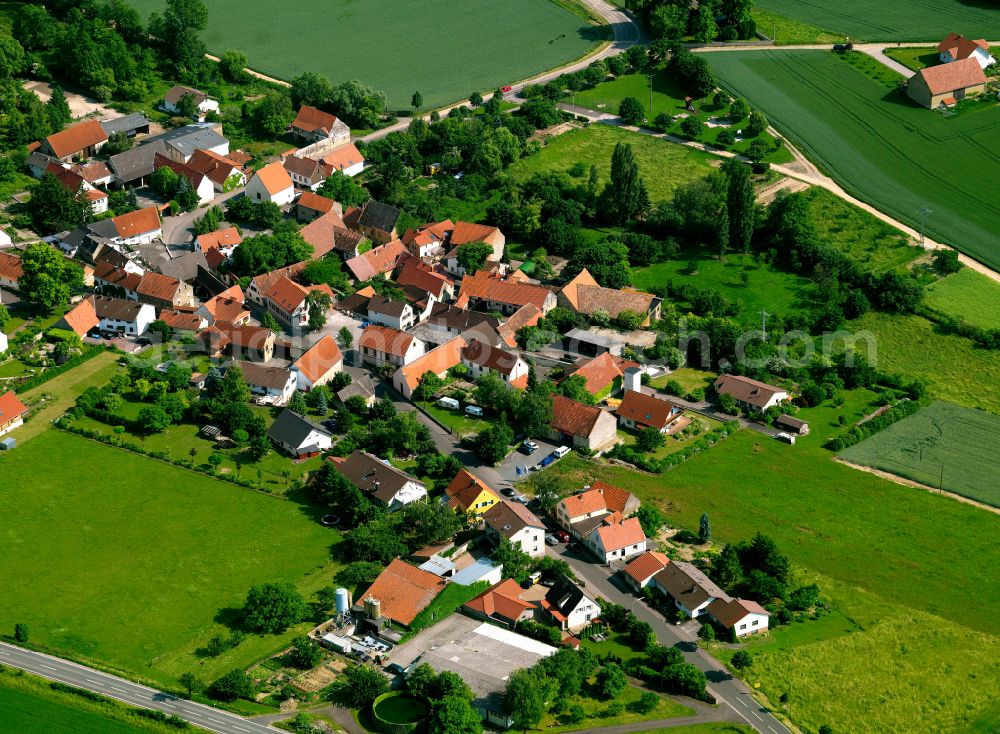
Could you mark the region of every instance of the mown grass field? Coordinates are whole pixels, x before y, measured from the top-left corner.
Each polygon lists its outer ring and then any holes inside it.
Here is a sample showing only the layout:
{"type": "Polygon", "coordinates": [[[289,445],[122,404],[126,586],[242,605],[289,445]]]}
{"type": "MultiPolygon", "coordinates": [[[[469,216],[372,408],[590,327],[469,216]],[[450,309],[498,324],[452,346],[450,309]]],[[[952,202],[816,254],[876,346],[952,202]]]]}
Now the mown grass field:
{"type": "MultiPolygon", "coordinates": [[[[995,3],[960,0],[893,0],[893,2],[873,3],[866,0],[847,0],[834,4],[810,0],[760,0],[755,4],[761,9],[848,36],[854,41],[940,41],[949,30],[974,38],[993,38],[1000,23],[1000,8],[995,3]]],[[[770,30],[766,25],[759,29],[767,34],[770,30]]]]}
{"type": "Polygon", "coordinates": [[[982,274],[965,267],[960,271],[947,276],[927,287],[925,291],[924,305],[944,314],[957,317],[982,328],[1000,328],[1000,284],[982,274]]]}
{"type": "Polygon", "coordinates": [[[927,67],[936,65],[940,63],[939,55],[936,49],[924,47],[903,47],[901,48],[887,48],[885,51],[886,55],[902,64],[910,69],[917,71],[927,67]]]}
{"type": "MultiPolygon", "coordinates": [[[[516,179],[525,179],[538,171],[566,172],[576,163],[583,163],[588,171],[591,165],[596,165],[600,174],[600,186],[606,184],[610,176],[610,164],[615,145],[619,142],[626,142],[632,145],[643,178],[649,191],[651,201],[655,202],[670,198],[675,188],[682,183],[707,175],[712,168],[710,161],[717,160],[713,156],[682,146],[635,132],[600,124],[593,124],[586,128],[568,132],[549,141],[539,154],[520,159],[509,168],[510,175],[516,179]]],[[[580,183],[585,183],[587,175],[585,171],[580,183]]]]}
{"type": "MultiPolygon", "coordinates": [[[[641,290],[661,287],[669,280],[675,284],[688,283],[703,289],[713,289],[740,305],[740,317],[744,322],[760,324],[760,309],[766,309],[769,313],[785,315],[808,307],[815,292],[814,284],[806,278],[765,266],[757,267],[752,258],[747,258],[748,268],[744,271],[741,255],[731,254],[723,261],[719,262],[715,248],[705,248],[686,250],[673,260],[633,270],[633,286],[641,290]],[[689,267],[693,260],[697,265],[697,271],[691,274],[689,267]],[[747,285],[742,285],[742,272],[747,272],[747,285]]],[[[682,311],[685,304],[679,302],[682,311]]]]}
{"type": "MultiPolygon", "coordinates": [[[[15,734],[43,733],[48,734],[135,734],[176,732],[176,728],[140,717],[133,709],[115,701],[97,702],[53,689],[42,679],[10,668],[0,674],[0,732],[15,734]]],[[[193,727],[190,731],[204,731],[193,727]]]]}
{"type": "MultiPolygon", "coordinates": [[[[646,119],[650,124],[662,111],[676,118],[672,126],[663,131],[678,136],[683,136],[680,127],[681,115],[693,114],[707,123],[710,119],[723,117],[728,114],[729,106],[717,110],[710,104],[711,100],[696,101],[696,112],[692,113],[685,110],[686,93],[663,69],[653,74],[651,81],[645,74],[628,74],[576,93],[567,100],[580,106],[617,115],[621,101],[628,96],[639,100],[646,111],[646,119]],[[650,96],[650,83],[653,87],[650,96]]],[[[747,123],[748,117],[724,126],[706,127],[697,140],[713,144],[721,131],[727,128],[735,133],[747,123]]],[[[775,163],[787,163],[793,160],[791,153],[783,147],[771,152],[764,160],[775,163]]],[[[726,149],[741,153],[746,152],[753,139],[747,139],[735,143],[726,149]]],[[[774,141],[773,136],[766,132],[758,137],[771,145],[774,141]]]]}
{"type": "Polygon", "coordinates": [[[0,588],[11,590],[0,607],[0,628],[10,630],[17,621],[29,624],[32,642],[69,656],[175,687],[179,674],[191,670],[206,682],[268,654],[310,623],[276,636],[249,635],[237,648],[216,658],[200,657],[194,652],[216,634],[226,635],[252,584],[291,580],[309,597],[337,571],[330,553],[340,536],[316,522],[321,510],[303,502],[279,500],[51,428],[0,460],[4,491],[4,561],[0,566],[0,588]]]}
{"type": "Polygon", "coordinates": [[[708,54],[709,60],[723,84],[766,112],[771,122],[852,193],[908,224],[919,226],[917,211],[925,205],[934,212],[927,220],[928,236],[948,243],[991,266],[1000,268],[1000,230],[995,226],[1000,213],[1000,190],[993,186],[967,186],[969,179],[993,181],[1000,169],[1000,151],[995,144],[996,129],[1000,124],[1000,105],[976,106],[950,118],[916,106],[901,91],[887,89],[833,54],[821,51],[759,51],[708,54]]]}
{"type": "Polygon", "coordinates": [[[872,312],[850,323],[847,328],[855,332],[866,331],[873,335],[877,349],[877,365],[879,370],[900,373],[912,378],[926,380],[932,397],[973,408],[981,408],[1000,414],[1000,394],[996,389],[1000,382],[1000,352],[976,348],[970,340],[957,336],[940,333],[931,321],[918,315],[893,315],[872,312]]]}
{"type": "Polygon", "coordinates": [[[844,37],[840,34],[835,34],[811,24],[755,7],[752,12],[758,31],[763,34],[774,39],[777,45],[794,44],[816,44],[841,42],[844,37]]]}
{"type": "Polygon", "coordinates": [[[850,462],[883,470],[936,488],[943,489],[996,506],[1000,506],[1000,486],[997,481],[1000,470],[1000,452],[983,450],[985,446],[1000,446],[1000,416],[981,410],[976,410],[938,401],[862,442],[841,452],[838,457],[850,462]]]}
{"type": "MultiPolygon", "coordinates": [[[[356,79],[386,92],[391,109],[407,109],[414,91],[420,91],[426,107],[438,106],[467,97],[473,92],[511,83],[577,59],[605,37],[605,28],[594,26],[550,0],[439,0],[430,4],[419,0],[326,0],[318,4],[276,5],[266,0],[206,0],[209,13],[208,27],[202,35],[211,52],[221,53],[233,48],[245,52],[253,69],[288,81],[306,71],[320,72],[335,82],[356,79]]],[[[164,0],[129,0],[144,16],[164,10],[164,0]]]]}
{"type": "MultiPolygon", "coordinates": [[[[746,644],[755,661],[744,677],[805,731],[815,731],[823,724],[831,724],[835,732],[911,732],[921,734],[968,731],[973,723],[991,715],[991,704],[1000,693],[1000,668],[996,661],[1000,637],[963,628],[917,610],[908,609],[821,576],[808,576],[800,581],[818,583],[823,597],[834,607],[832,613],[779,628],[746,644]],[[789,703],[784,707],[777,703],[783,693],[789,693],[789,703]]],[[[714,647],[712,653],[728,660],[734,651],[714,647]]]]}

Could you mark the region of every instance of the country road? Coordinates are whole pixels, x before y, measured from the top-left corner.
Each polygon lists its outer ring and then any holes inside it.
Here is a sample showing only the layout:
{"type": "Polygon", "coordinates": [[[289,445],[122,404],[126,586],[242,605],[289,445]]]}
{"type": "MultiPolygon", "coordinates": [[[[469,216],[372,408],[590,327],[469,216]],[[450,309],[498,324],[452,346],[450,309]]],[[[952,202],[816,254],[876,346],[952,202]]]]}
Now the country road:
{"type": "Polygon", "coordinates": [[[0,643],[0,664],[18,668],[45,678],[98,693],[140,708],[159,710],[169,715],[176,715],[192,724],[220,734],[273,734],[276,730],[209,706],[192,702],[130,681],[55,657],[4,643],[0,643]]]}
{"type": "Polygon", "coordinates": [[[569,563],[573,571],[589,591],[631,610],[641,620],[650,624],[661,644],[677,647],[683,653],[685,660],[705,672],[708,683],[708,689],[724,707],[728,707],[737,716],[762,734],[791,734],[790,730],[752,697],[749,690],[740,680],[732,676],[719,661],[712,657],[697,645],[697,637],[683,627],[668,624],[662,615],[652,609],[641,599],[623,591],[611,581],[608,567],[597,565],[566,549],[564,545],[554,547],[546,546],[546,553],[569,563]]]}

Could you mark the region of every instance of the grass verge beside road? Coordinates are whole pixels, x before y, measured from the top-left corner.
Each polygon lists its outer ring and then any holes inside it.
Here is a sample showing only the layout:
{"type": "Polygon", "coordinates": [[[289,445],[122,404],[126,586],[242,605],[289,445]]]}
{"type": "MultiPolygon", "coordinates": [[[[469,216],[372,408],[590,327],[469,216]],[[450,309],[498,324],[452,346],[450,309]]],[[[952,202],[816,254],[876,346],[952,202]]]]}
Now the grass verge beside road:
{"type": "Polygon", "coordinates": [[[238,647],[218,657],[203,657],[197,652],[213,635],[227,635],[252,584],[291,580],[308,597],[330,580],[338,567],[331,555],[340,535],[315,521],[322,511],[297,498],[285,502],[53,429],[0,458],[0,474],[20,479],[5,489],[5,561],[0,566],[0,587],[20,590],[0,604],[0,628],[11,629],[16,622],[28,623],[34,643],[81,661],[174,687],[179,674],[191,671],[208,682],[234,667],[248,665],[309,628],[309,621],[275,637],[250,635],[238,647]]]}

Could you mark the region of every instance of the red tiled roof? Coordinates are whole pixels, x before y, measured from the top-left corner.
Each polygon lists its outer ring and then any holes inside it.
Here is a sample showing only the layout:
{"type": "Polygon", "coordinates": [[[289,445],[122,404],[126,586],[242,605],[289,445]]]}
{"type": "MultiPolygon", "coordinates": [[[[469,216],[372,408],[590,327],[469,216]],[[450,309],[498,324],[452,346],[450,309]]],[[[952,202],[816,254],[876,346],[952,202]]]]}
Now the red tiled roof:
{"type": "Polygon", "coordinates": [[[336,149],[331,153],[322,158],[322,162],[336,170],[340,171],[365,161],[364,157],[353,143],[349,143],[336,149]]]}
{"type": "Polygon", "coordinates": [[[19,281],[23,274],[23,270],[21,258],[8,253],[0,252],[0,279],[9,280],[15,282],[19,281]]]}
{"type": "Polygon", "coordinates": [[[517,343],[516,334],[519,329],[529,326],[535,326],[543,315],[539,308],[533,304],[525,304],[512,314],[498,329],[498,333],[507,345],[511,347],[516,347],[517,343]]]}
{"type": "Polygon", "coordinates": [[[232,248],[242,243],[242,237],[239,231],[236,227],[229,227],[224,229],[218,230],[200,235],[196,238],[196,242],[202,251],[206,253],[212,249],[232,248]]]}
{"type": "Polygon", "coordinates": [[[306,132],[312,132],[319,131],[328,134],[332,131],[337,119],[335,115],[320,110],[312,106],[304,105],[300,107],[295,120],[291,123],[291,127],[302,130],[306,132]]]}
{"type": "Polygon", "coordinates": [[[651,426],[661,430],[671,422],[675,416],[673,404],[644,393],[627,390],[616,412],[618,416],[630,419],[643,426],[651,426]]]}
{"type": "Polygon", "coordinates": [[[918,73],[924,80],[933,95],[942,94],[975,86],[985,84],[987,80],[983,70],[976,59],[969,57],[964,59],[921,69],[918,73]]]}
{"type": "Polygon", "coordinates": [[[8,423],[25,414],[28,409],[19,399],[12,390],[0,395],[0,424],[8,423]]]}
{"type": "Polygon", "coordinates": [[[512,579],[508,578],[501,581],[463,605],[470,610],[489,617],[498,616],[511,621],[516,621],[526,611],[532,608],[533,604],[520,599],[520,595],[523,591],[519,584],[512,579]]]}
{"type": "Polygon", "coordinates": [[[606,552],[611,552],[646,542],[646,538],[638,518],[632,517],[622,520],[617,520],[599,527],[595,531],[600,537],[602,545],[606,552]]]}
{"type": "Polygon", "coordinates": [[[560,292],[569,302],[573,309],[579,311],[579,307],[578,288],[582,285],[597,286],[598,284],[586,268],[583,268],[577,275],[564,285],[560,292]]]}
{"type": "Polygon", "coordinates": [[[231,291],[226,291],[203,303],[205,309],[212,317],[213,321],[221,321],[235,323],[243,320],[251,313],[244,305],[242,294],[238,297],[227,295],[231,291]]]}
{"type": "Polygon", "coordinates": [[[463,359],[482,368],[510,376],[519,361],[519,355],[484,343],[476,339],[472,339],[463,351],[463,359]]]}
{"type": "Polygon", "coordinates": [[[408,257],[395,280],[400,287],[410,285],[432,294],[440,300],[449,285],[453,285],[451,279],[444,275],[435,271],[432,266],[425,263],[416,257],[408,257]]]}
{"type": "Polygon", "coordinates": [[[137,292],[148,297],[159,300],[172,301],[180,285],[180,281],[175,278],[161,274],[152,272],[148,272],[143,275],[138,287],[137,292]]]}
{"type": "Polygon", "coordinates": [[[604,511],[622,514],[626,511],[628,502],[632,496],[628,491],[598,480],[593,482],[590,488],[584,492],[566,497],[562,501],[570,518],[578,517],[604,511]]]}
{"type": "Polygon", "coordinates": [[[415,229],[408,229],[401,239],[408,246],[425,246],[436,242],[441,243],[445,241],[448,235],[454,228],[454,223],[450,220],[445,220],[441,222],[429,223],[415,229]]]}
{"type": "Polygon", "coordinates": [[[477,498],[484,492],[490,493],[496,503],[500,501],[500,496],[484,482],[466,469],[462,468],[456,475],[446,489],[446,495],[450,498],[449,505],[453,509],[461,509],[468,512],[477,498]]]}
{"type": "Polygon", "coordinates": [[[85,298],[78,305],[64,315],[61,321],[65,323],[67,327],[78,335],[82,337],[99,324],[100,320],[97,316],[95,307],[92,298],[85,298]]]}
{"type": "Polygon", "coordinates": [[[781,388],[767,384],[741,375],[723,374],[715,381],[714,386],[718,393],[732,395],[735,400],[741,401],[761,408],[777,394],[787,392],[781,388]]]}
{"type": "Polygon", "coordinates": [[[282,277],[277,280],[267,292],[265,296],[268,300],[276,304],[286,312],[291,313],[302,304],[309,292],[307,289],[286,277],[282,277]]]}
{"type": "Polygon", "coordinates": [[[195,151],[187,163],[188,167],[206,176],[212,181],[220,186],[224,184],[228,178],[234,174],[234,169],[239,173],[240,165],[226,157],[209,150],[200,149],[195,151]]]}
{"type": "Polygon", "coordinates": [[[539,285],[506,281],[479,270],[475,275],[467,275],[463,278],[460,292],[463,296],[519,306],[531,304],[540,309],[544,309],[546,301],[551,295],[551,291],[539,285]]]}
{"type": "Polygon", "coordinates": [[[708,605],[707,610],[725,629],[732,629],[738,622],[749,614],[760,614],[769,616],[769,612],[756,602],[751,600],[737,599],[716,599],[708,605]]]}
{"type": "Polygon", "coordinates": [[[589,436],[602,410],[594,406],[589,406],[556,393],[553,397],[553,418],[550,425],[554,429],[569,435],[583,437],[589,436]]]}
{"type": "Polygon", "coordinates": [[[310,347],[293,365],[313,383],[317,382],[339,363],[343,362],[343,355],[333,335],[327,334],[310,347]]]}
{"type": "Polygon", "coordinates": [[[418,613],[429,605],[446,584],[445,580],[432,573],[417,568],[397,559],[393,559],[388,566],[362,596],[362,599],[373,598],[380,602],[382,615],[404,625],[412,623],[418,613]]]}
{"type": "Polygon", "coordinates": [[[628,563],[623,571],[638,583],[642,584],[669,564],[669,558],[663,553],[652,551],[647,551],[638,556],[628,563]]]}
{"type": "Polygon", "coordinates": [[[613,384],[614,380],[623,376],[623,372],[614,356],[609,352],[605,352],[595,358],[590,360],[568,376],[584,376],[586,390],[590,393],[595,395],[603,391],[613,384]]]}
{"type": "Polygon", "coordinates": [[[161,229],[161,224],[158,210],[154,205],[112,218],[112,221],[119,236],[126,239],[145,234],[161,229]]]}
{"type": "Polygon", "coordinates": [[[473,223],[462,221],[456,221],[449,240],[449,245],[453,248],[466,243],[482,241],[493,245],[492,241],[499,233],[498,227],[493,226],[473,223]]]}
{"type": "Polygon", "coordinates": [[[357,280],[362,281],[367,280],[373,276],[385,274],[393,270],[402,256],[407,253],[407,249],[400,240],[396,239],[384,245],[370,250],[346,261],[347,266],[357,280]]]}
{"type": "Polygon", "coordinates": [[[949,52],[954,60],[960,60],[965,59],[972,55],[977,49],[989,50],[989,43],[984,39],[980,39],[974,40],[968,39],[961,35],[952,32],[938,45],[937,50],[941,53],[949,52]]]}
{"type": "Polygon", "coordinates": [[[279,193],[293,187],[293,183],[288,173],[280,162],[273,162],[263,167],[255,172],[254,177],[259,179],[267,192],[272,195],[279,193]]]}
{"type": "Polygon", "coordinates": [[[196,332],[200,330],[204,319],[200,316],[188,311],[161,309],[157,318],[173,329],[196,332]]]}
{"type": "Polygon", "coordinates": [[[415,337],[410,334],[393,328],[372,324],[365,328],[359,341],[359,348],[367,347],[399,357],[405,357],[415,337]]]}
{"type": "Polygon", "coordinates": [[[324,213],[328,213],[334,210],[336,203],[333,199],[320,195],[311,191],[304,191],[301,195],[297,202],[298,206],[310,209],[324,213]]]}
{"type": "Polygon", "coordinates": [[[521,530],[527,527],[531,527],[540,529],[545,527],[543,522],[523,504],[506,500],[503,500],[489,508],[483,516],[485,523],[500,535],[509,539],[521,530]]]}
{"type": "Polygon", "coordinates": [[[57,158],[64,158],[80,152],[92,146],[105,142],[108,138],[101,124],[93,119],[75,124],[66,129],[47,137],[46,141],[57,158]]]}
{"type": "Polygon", "coordinates": [[[411,391],[417,387],[422,376],[429,372],[441,377],[450,369],[461,362],[461,350],[467,345],[463,338],[457,336],[426,353],[411,363],[400,368],[404,380],[411,391]]]}

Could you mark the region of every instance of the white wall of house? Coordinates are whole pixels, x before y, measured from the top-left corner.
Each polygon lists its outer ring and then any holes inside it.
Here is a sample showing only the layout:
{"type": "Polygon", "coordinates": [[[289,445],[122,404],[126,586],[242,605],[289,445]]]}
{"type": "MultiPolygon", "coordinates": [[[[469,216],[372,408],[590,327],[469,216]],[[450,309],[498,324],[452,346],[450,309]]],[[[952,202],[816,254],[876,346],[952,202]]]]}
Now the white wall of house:
{"type": "Polygon", "coordinates": [[[584,541],[588,548],[605,563],[609,563],[613,560],[627,560],[646,551],[646,540],[636,544],[632,544],[624,548],[615,550],[608,550],[604,547],[597,529],[595,529],[586,537],[584,541]]]}
{"type": "Polygon", "coordinates": [[[0,331],[0,355],[7,351],[9,346],[8,339],[7,335],[0,331]]]}
{"type": "Polygon", "coordinates": [[[388,512],[394,512],[409,504],[417,501],[424,500],[427,496],[427,491],[425,486],[415,481],[409,481],[393,498],[388,506],[388,512]]]}
{"type": "Polygon", "coordinates": [[[101,330],[108,331],[122,331],[126,334],[134,336],[138,336],[144,333],[155,319],[155,310],[151,305],[145,304],[141,307],[134,321],[129,321],[107,318],[101,319],[99,326],[101,330]]]}
{"type": "Polygon", "coordinates": [[[330,450],[332,443],[332,437],[328,434],[313,430],[309,434],[298,446],[293,446],[280,442],[279,446],[287,452],[294,456],[298,454],[301,449],[311,446],[316,446],[322,451],[330,450]]]}
{"type": "Polygon", "coordinates": [[[371,323],[389,327],[404,331],[415,325],[416,317],[411,306],[407,304],[399,318],[385,314],[368,311],[368,319],[371,323]]]}
{"type": "Polygon", "coordinates": [[[769,616],[757,613],[749,613],[734,624],[733,631],[737,637],[744,637],[766,632],[768,628],[769,616]]]}
{"type": "Polygon", "coordinates": [[[259,178],[255,176],[246,184],[245,191],[247,197],[256,202],[267,201],[273,202],[281,206],[292,203],[295,197],[295,191],[294,184],[286,188],[273,194],[269,192],[259,178]]]}
{"type": "Polygon", "coordinates": [[[343,366],[343,360],[341,359],[333,365],[325,374],[321,376],[314,382],[302,372],[293,364],[291,368],[295,374],[297,379],[297,389],[304,391],[308,391],[315,387],[326,384],[332,379],[334,375],[342,370],[343,366]]]}
{"type": "Polygon", "coordinates": [[[252,394],[260,396],[274,397],[273,405],[284,405],[290,399],[296,388],[297,380],[295,372],[289,371],[288,377],[285,384],[282,388],[274,388],[250,383],[249,386],[252,394]]]}
{"type": "Polygon", "coordinates": [[[215,188],[213,185],[211,180],[206,176],[202,176],[196,190],[199,200],[199,204],[202,205],[212,202],[215,197],[215,188]]]}
{"type": "Polygon", "coordinates": [[[162,228],[157,229],[126,238],[117,237],[112,240],[118,244],[132,245],[143,244],[149,244],[162,236],[162,228]]]}
{"type": "Polygon", "coordinates": [[[600,616],[600,608],[595,601],[584,595],[581,599],[577,606],[567,617],[566,624],[566,628],[571,630],[579,628],[584,626],[594,619],[600,616]]]}

